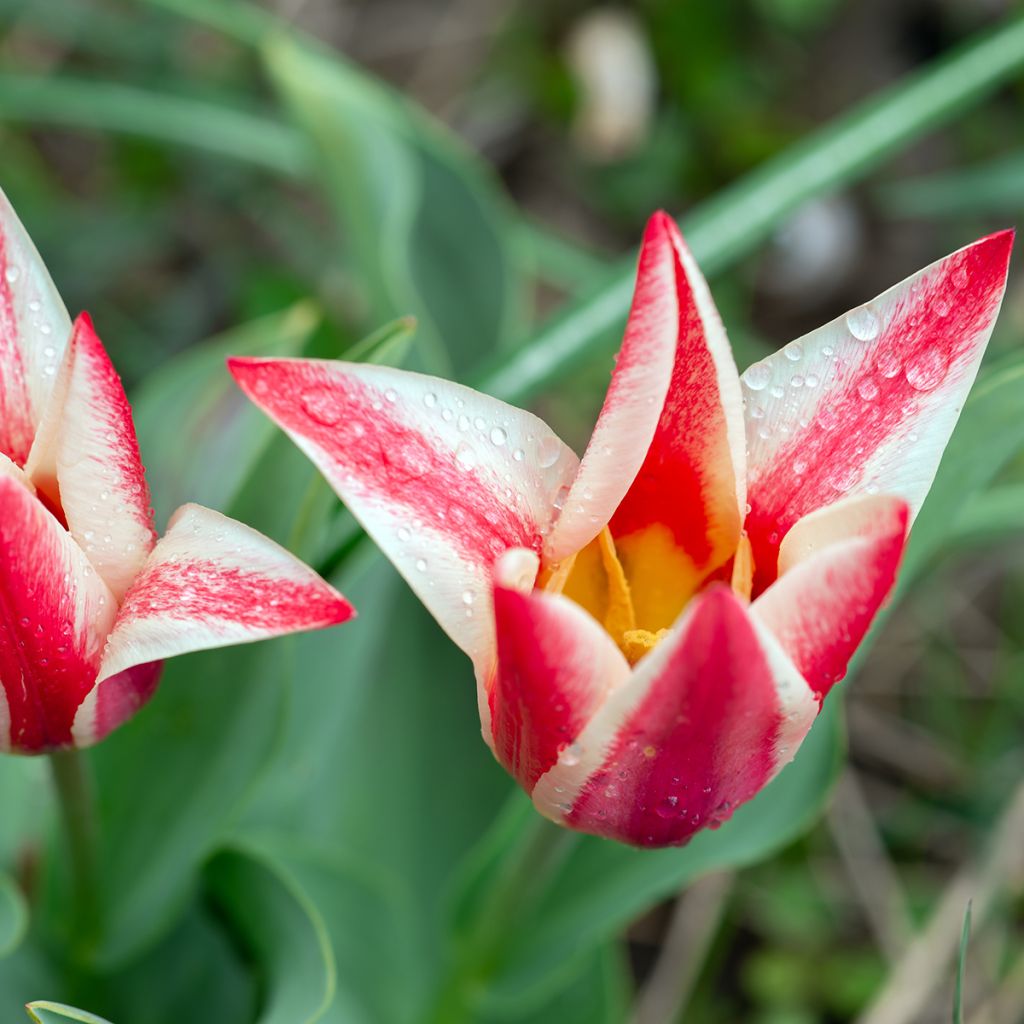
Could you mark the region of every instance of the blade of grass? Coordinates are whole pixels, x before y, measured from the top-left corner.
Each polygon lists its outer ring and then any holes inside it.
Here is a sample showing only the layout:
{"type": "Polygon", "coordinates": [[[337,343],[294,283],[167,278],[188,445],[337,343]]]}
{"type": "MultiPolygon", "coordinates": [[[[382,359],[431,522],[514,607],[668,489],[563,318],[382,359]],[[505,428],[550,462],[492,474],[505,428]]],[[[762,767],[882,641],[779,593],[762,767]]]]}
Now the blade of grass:
{"type": "Polygon", "coordinates": [[[965,971],[967,950],[970,933],[972,904],[968,901],[964,917],[961,937],[955,986],[953,1014],[953,1024],[963,1024],[963,987],[965,971]]]}

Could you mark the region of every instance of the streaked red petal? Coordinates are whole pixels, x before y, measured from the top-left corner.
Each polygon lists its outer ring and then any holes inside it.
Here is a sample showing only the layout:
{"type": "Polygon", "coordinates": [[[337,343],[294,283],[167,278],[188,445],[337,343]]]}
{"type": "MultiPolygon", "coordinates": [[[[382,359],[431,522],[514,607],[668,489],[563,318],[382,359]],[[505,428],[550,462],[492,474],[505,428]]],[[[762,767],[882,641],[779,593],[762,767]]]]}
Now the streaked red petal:
{"type": "Polygon", "coordinates": [[[547,541],[545,552],[548,562],[557,562],[581,549],[601,531],[623,499],[645,459],[660,418],[672,376],[680,324],[678,276],[683,273],[675,243],[679,233],[666,213],[656,213],[648,222],[639,256],[636,286],[622,346],[618,354],[606,398],[577,475],[564,502],[564,508],[547,541]]]}
{"type": "Polygon", "coordinates": [[[770,629],[820,700],[845,673],[852,657],[893,586],[905,546],[910,514],[908,504],[900,498],[879,495],[856,497],[818,511],[799,521],[782,542],[780,557],[780,577],[753,603],[751,612],[770,629]]]}
{"type": "MultiPolygon", "coordinates": [[[[105,681],[129,668],[184,653],[230,645],[342,623],[353,615],[352,607],[336,590],[288,552],[255,531],[214,511],[188,504],[179,509],[124,600],[104,653],[96,701],[102,701],[105,681]]],[[[91,734],[100,725],[81,716],[75,727],[91,734]]]]}
{"type": "Polygon", "coordinates": [[[529,793],[540,776],[562,758],[572,761],[572,743],[606,695],[630,677],[630,667],[606,631],[582,608],[560,595],[521,591],[497,585],[494,594],[498,655],[495,673],[489,689],[489,708],[495,751],[499,760],[529,793]]]}
{"type": "Polygon", "coordinates": [[[57,495],[69,529],[116,597],[121,599],[156,542],[149,496],[130,407],[118,375],[85,312],[76,319],[60,382],[43,422],[29,461],[28,472],[41,491],[57,495]]]}
{"type": "Polygon", "coordinates": [[[0,475],[0,682],[4,694],[0,714],[0,748],[31,754],[72,744],[72,725],[77,709],[94,686],[104,641],[116,614],[116,601],[67,532],[25,486],[9,476],[0,475]]]}
{"type": "Polygon", "coordinates": [[[537,784],[532,797],[542,811],[557,818],[561,803],[554,790],[559,787],[572,808],[560,816],[568,826],[640,846],[679,845],[703,828],[720,825],[738,805],[752,798],[790,758],[813,722],[818,706],[812,694],[769,633],[757,624],[728,587],[716,584],[696,596],[671,634],[636,666],[633,678],[612,693],[576,741],[579,757],[577,766],[552,768],[537,784]]]}
{"type": "Polygon", "coordinates": [[[860,308],[806,336],[745,372],[749,474],[747,530],[752,542],[757,570],[756,593],[774,580],[780,539],[800,518],[847,495],[878,492],[899,495],[910,504],[912,518],[923,502],[980,362],[1002,300],[1013,234],[1002,232],[973,243],[915,275],[860,308]]]}
{"type": "Polygon", "coordinates": [[[450,636],[473,659],[480,673],[489,671],[494,655],[494,627],[491,600],[494,559],[513,547],[539,552],[560,492],[573,479],[579,460],[538,418],[454,383],[385,367],[301,359],[231,359],[228,367],[248,396],[290,434],[315,464],[450,636]]]}
{"type": "Polygon", "coordinates": [[[0,452],[23,466],[30,451],[37,423],[46,404],[70,331],[70,323],[67,313],[39,255],[4,194],[0,189],[0,452]]]}
{"type": "MultiPolygon", "coordinates": [[[[653,528],[665,534],[660,547],[668,543],[681,552],[689,566],[688,579],[680,579],[679,608],[699,582],[733,555],[739,535],[745,496],[745,466],[742,400],[738,377],[728,340],[705,282],[672,221],[666,217],[660,222],[673,247],[676,320],[675,356],[669,386],[655,432],[641,468],[610,522],[610,527],[630,582],[638,592],[648,588],[645,576],[659,570],[632,547],[645,547],[644,537],[653,528]]],[[[638,623],[652,629],[667,627],[672,620],[644,624],[638,607],[638,623]]]]}

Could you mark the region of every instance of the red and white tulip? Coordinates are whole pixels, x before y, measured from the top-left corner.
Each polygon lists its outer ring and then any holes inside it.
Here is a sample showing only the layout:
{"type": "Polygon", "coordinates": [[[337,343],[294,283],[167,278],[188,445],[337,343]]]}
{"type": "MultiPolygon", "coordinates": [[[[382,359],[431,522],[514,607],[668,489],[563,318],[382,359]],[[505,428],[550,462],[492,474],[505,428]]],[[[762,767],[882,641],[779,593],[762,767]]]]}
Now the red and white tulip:
{"type": "Polygon", "coordinates": [[[353,614],[346,600],[300,561],[252,529],[205,508],[188,504],[175,513],[163,538],[158,541],[130,408],[120,381],[86,313],[72,323],[41,260],[6,198],[0,191],[0,747],[26,754],[95,743],[136,711],[154,692],[164,657],[343,622],[353,614]]]}
{"type": "Polygon", "coordinates": [[[966,247],[738,375],[725,333],[706,284],[671,219],[657,213],[646,230],[631,314],[603,408],[582,461],[537,417],[453,383],[389,368],[310,360],[235,359],[230,368],[243,389],[310,457],[475,667],[484,738],[546,816],[571,827],[646,847],[683,843],[702,827],[718,825],[789,762],[893,586],[911,522],[925,497],[987,343],[1003,295],[1012,236],[1004,231],[966,247]]]}

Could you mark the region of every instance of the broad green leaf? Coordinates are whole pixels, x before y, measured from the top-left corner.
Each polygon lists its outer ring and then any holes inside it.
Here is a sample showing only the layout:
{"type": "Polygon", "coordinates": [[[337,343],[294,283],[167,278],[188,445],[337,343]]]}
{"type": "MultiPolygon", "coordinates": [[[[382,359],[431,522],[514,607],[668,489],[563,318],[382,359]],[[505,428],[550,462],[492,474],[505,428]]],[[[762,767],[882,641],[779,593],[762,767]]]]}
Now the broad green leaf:
{"type": "Polygon", "coordinates": [[[94,956],[98,965],[115,966],[168,931],[187,900],[198,867],[234,817],[269,759],[279,732],[286,687],[291,671],[286,640],[271,640],[252,645],[183,656],[168,662],[156,696],[136,717],[91,752],[101,799],[100,811],[103,938],[94,956]]]}
{"type": "Polygon", "coordinates": [[[146,379],[133,404],[141,452],[146,468],[159,523],[183,502],[191,501],[226,510],[275,433],[272,425],[245,399],[226,370],[225,360],[228,355],[287,356],[300,354],[320,320],[312,304],[300,303],[284,313],[271,315],[242,326],[187,350],[146,379]]]}
{"type": "Polygon", "coordinates": [[[23,940],[28,924],[28,909],[24,896],[14,880],[5,872],[0,872],[0,957],[5,957],[15,950],[23,940]]]}
{"type": "Polygon", "coordinates": [[[269,75],[296,120],[316,144],[323,187],[335,206],[357,274],[357,284],[366,290],[369,317],[376,321],[408,313],[418,318],[422,340],[421,365],[444,375],[476,365],[519,325],[524,294],[512,244],[512,217],[507,202],[486,168],[422,112],[336,55],[282,33],[266,44],[263,51],[269,75]]]}
{"type": "Polygon", "coordinates": [[[966,547],[992,546],[1012,536],[1020,536],[1024,529],[1024,484],[1010,484],[994,487],[970,498],[953,524],[946,546],[955,550],[966,547]]]}
{"type": "Polygon", "coordinates": [[[61,1024],[61,1022],[73,1021],[82,1024],[112,1024],[108,1021],[90,1012],[60,1003],[45,1001],[35,1001],[26,1005],[29,1016],[37,1024],[61,1024]]]}
{"type": "Polygon", "coordinates": [[[244,826],[249,830],[287,830],[324,846],[336,848],[402,882],[415,915],[398,941],[411,941],[418,952],[402,983],[419,1003],[428,999],[445,949],[447,890],[456,867],[487,829],[512,787],[481,739],[472,669],[464,655],[447,639],[391,567],[375,552],[369,549],[346,574],[343,589],[359,610],[359,618],[338,630],[305,635],[295,639],[298,669],[285,738],[278,756],[248,808],[244,826]]]}
{"type": "Polygon", "coordinates": [[[281,863],[255,849],[240,845],[226,848],[217,854],[205,868],[205,881],[217,903],[221,906],[238,939],[256,963],[263,978],[263,1004],[256,1024],[309,1024],[322,1019],[335,998],[335,963],[328,930],[318,909],[281,863]]]}
{"type": "Polygon", "coordinates": [[[902,591],[936,560],[967,502],[985,490],[1009,461],[1024,449],[1024,417],[1021,413],[1021,396],[1024,392],[1024,354],[1018,354],[982,371],[972,390],[944,455],[929,495],[914,525],[899,584],[902,591]]]}
{"type": "MultiPolygon", "coordinates": [[[[403,883],[372,863],[360,860],[327,845],[307,842],[297,837],[263,833],[243,836],[244,847],[273,865],[318,913],[330,943],[335,967],[336,982],[332,999],[322,1018],[325,1024],[415,1023],[419,1018],[415,989],[408,982],[422,953],[413,938],[411,900],[403,883]]],[[[258,922],[257,927],[266,931],[267,922],[258,922]]]]}

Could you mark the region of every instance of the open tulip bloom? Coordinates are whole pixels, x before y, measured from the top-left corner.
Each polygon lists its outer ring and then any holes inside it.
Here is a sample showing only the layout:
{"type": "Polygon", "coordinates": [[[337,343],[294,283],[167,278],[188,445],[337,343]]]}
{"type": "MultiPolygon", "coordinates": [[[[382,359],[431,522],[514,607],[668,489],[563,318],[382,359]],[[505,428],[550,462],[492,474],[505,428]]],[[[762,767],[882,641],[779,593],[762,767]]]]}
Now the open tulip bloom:
{"type": "Polygon", "coordinates": [[[0,191],[0,749],[26,753],[93,744],[130,716],[154,692],[164,657],[343,622],[353,611],[342,596],[287,552],[244,525],[194,504],[176,511],[163,538],[157,540],[131,412],[119,379],[86,313],[72,323],[30,239],[0,191]]]}
{"type": "Polygon", "coordinates": [[[790,761],[893,586],[911,523],[926,495],[981,359],[1003,295],[1013,233],[998,233],[967,246],[739,374],[709,290],[670,217],[656,213],[645,232],[630,317],[605,402],[582,461],[537,417],[454,383],[384,367],[302,359],[233,359],[229,366],[243,389],[311,458],[475,668],[484,738],[544,815],[572,828],[643,846],[682,844],[701,828],[718,825],[790,761]]]}

